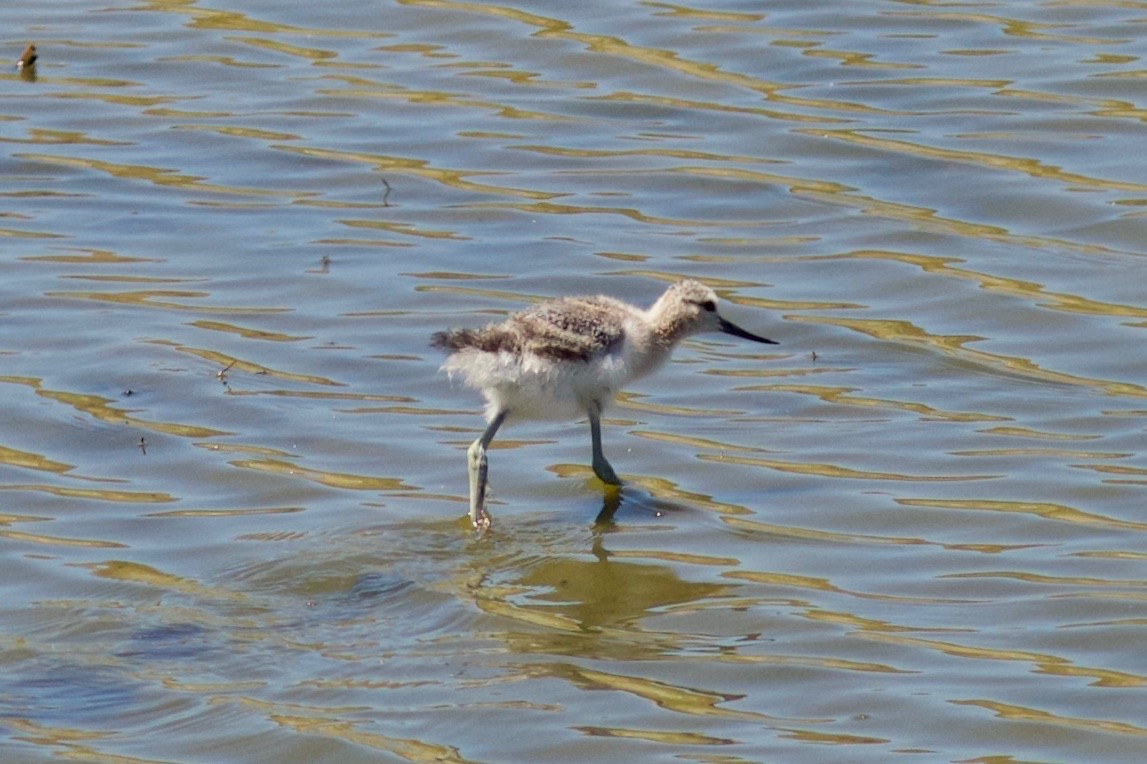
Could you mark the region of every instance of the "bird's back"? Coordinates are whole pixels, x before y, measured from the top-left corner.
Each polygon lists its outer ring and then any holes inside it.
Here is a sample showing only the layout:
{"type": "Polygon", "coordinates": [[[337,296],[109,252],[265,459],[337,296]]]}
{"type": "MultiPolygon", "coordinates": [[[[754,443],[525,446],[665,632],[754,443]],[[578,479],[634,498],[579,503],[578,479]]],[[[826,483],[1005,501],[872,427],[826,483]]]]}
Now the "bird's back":
{"type": "Polygon", "coordinates": [[[432,338],[431,346],[455,352],[470,350],[485,353],[504,353],[524,357],[530,355],[550,361],[588,361],[619,346],[624,341],[626,320],[635,311],[632,307],[606,296],[564,298],[548,301],[510,316],[506,321],[479,329],[458,329],[436,333],[432,338]]]}
{"type": "Polygon", "coordinates": [[[625,322],[633,308],[608,297],[593,297],[574,297],[548,301],[511,317],[507,323],[521,336],[524,350],[545,359],[557,361],[590,361],[595,357],[615,349],[625,340],[625,322]]]}

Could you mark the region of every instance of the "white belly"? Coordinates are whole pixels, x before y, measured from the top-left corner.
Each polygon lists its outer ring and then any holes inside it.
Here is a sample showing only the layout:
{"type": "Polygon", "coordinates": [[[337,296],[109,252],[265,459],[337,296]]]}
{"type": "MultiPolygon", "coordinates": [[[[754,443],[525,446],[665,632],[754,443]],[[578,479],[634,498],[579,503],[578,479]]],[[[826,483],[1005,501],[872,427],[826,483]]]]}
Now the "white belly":
{"type": "Polygon", "coordinates": [[[461,373],[467,385],[481,390],[488,402],[487,419],[491,418],[500,411],[508,411],[511,419],[566,420],[585,417],[589,404],[596,402],[604,408],[612,401],[613,395],[634,376],[623,355],[604,355],[590,362],[574,361],[554,361],[530,355],[523,358],[509,353],[485,353],[477,351],[462,351],[451,356],[442,368],[452,375],[461,373]]]}

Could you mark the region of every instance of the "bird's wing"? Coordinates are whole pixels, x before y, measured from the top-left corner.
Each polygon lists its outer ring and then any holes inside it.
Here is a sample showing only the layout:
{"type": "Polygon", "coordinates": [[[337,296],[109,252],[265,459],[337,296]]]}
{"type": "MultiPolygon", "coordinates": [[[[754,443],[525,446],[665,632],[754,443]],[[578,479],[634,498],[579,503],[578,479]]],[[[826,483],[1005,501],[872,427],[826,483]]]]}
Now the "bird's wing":
{"type": "Polygon", "coordinates": [[[556,360],[578,360],[587,361],[618,346],[625,338],[625,320],[632,309],[623,303],[602,297],[584,297],[580,298],[565,298],[546,302],[511,317],[507,323],[513,326],[524,350],[539,356],[556,360]]]}

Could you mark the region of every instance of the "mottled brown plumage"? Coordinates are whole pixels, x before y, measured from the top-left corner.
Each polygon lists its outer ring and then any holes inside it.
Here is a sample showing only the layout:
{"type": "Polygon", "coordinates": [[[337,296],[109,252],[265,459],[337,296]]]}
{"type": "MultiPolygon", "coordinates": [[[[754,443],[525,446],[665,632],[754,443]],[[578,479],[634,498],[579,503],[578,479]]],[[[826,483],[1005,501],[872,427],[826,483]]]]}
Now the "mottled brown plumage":
{"type": "Polygon", "coordinates": [[[625,339],[624,314],[618,316],[618,301],[603,297],[572,297],[544,302],[530,309],[511,315],[506,321],[479,329],[461,329],[439,332],[432,335],[432,347],[454,351],[469,349],[490,353],[504,352],[517,355],[532,354],[540,358],[557,361],[589,361],[596,355],[617,347],[625,339]]]}

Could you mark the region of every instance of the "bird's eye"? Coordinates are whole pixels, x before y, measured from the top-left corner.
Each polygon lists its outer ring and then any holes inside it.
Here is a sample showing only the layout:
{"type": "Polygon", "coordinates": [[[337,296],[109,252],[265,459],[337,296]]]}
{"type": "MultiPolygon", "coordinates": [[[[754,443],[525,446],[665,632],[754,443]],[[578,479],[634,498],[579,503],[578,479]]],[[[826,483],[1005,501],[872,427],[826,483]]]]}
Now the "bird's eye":
{"type": "Polygon", "coordinates": [[[714,312],[716,309],[716,303],[712,300],[706,300],[700,304],[700,307],[707,312],[714,312]]]}

